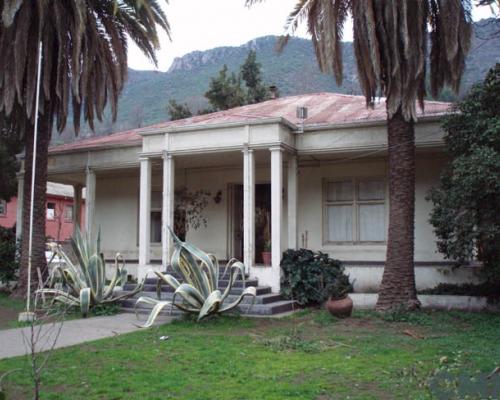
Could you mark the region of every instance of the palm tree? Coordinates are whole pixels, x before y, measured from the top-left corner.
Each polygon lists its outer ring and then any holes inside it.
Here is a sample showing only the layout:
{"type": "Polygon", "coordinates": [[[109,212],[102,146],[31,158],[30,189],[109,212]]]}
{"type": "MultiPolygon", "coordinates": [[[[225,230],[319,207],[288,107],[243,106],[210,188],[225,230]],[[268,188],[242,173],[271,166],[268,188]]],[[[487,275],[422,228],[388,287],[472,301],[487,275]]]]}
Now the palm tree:
{"type": "MultiPolygon", "coordinates": [[[[281,46],[285,45],[289,36],[294,33],[301,22],[306,21],[321,71],[333,73],[338,83],[342,83],[342,40],[344,26],[350,15],[353,20],[354,48],[360,85],[369,107],[378,93],[386,97],[389,174],[389,192],[390,208],[386,262],[377,305],[377,309],[386,310],[400,305],[412,309],[420,305],[416,295],[414,271],[414,214],[415,192],[415,146],[414,123],[416,119],[416,101],[423,110],[426,93],[427,66],[430,65],[430,83],[431,95],[436,96],[445,84],[458,91],[464,67],[465,57],[469,49],[472,30],[469,0],[298,0],[294,9],[288,17],[285,28],[287,34],[281,42],[281,46]]],[[[263,0],[246,0],[248,6],[263,0]]]]}
{"type": "MultiPolygon", "coordinates": [[[[39,42],[42,50],[41,83],[35,196],[34,201],[33,252],[33,271],[45,269],[45,226],[47,167],[48,148],[54,123],[60,133],[64,128],[71,109],[75,131],[77,134],[82,116],[92,129],[95,118],[102,120],[106,105],[110,103],[112,115],[116,118],[118,98],[127,76],[127,37],[131,38],[149,59],[156,63],[155,51],[159,46],[157,25],[169,34],[170,28],[166,17],[157,0],[68,0],[62,1],[34,0],[0,0],[0,60],[0,112],[17,120],[19,134],[24,137],[25,153],[25,170],[23,212],[23,232],[29,232],[30,191],[35,104],[39,42]]],[[[21,268],[20,284],[16,294],[23,295],[26,289],[27,268],[21,268]]],[[[28,241],[22,240],[21,266],[27,265],[28,241]]],[[[37,281],[35,273],[33,281],[37,281]]]]}

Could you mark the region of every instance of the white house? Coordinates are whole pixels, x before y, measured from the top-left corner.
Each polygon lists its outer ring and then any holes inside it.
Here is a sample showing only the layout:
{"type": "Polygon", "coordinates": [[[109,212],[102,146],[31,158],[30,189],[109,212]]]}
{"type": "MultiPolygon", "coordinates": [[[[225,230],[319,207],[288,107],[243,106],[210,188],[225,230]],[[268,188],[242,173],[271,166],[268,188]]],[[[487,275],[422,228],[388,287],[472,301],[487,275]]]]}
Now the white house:
{"type": "MultiPolygon", "coordinates": [[[[204,212],[208,226],[189,231],[187,239],[223,260],[234,256],[244,260],[251,276],[279,291],[279,265],[282,252],[288,248],[306,248],[323,251],[342,261],[355,282],[355,291],[375,290],[381,279],[386,251],[386,235],[388,219],[388,183],[386,115],[383,101],[367,109],[364,97],[327,93],[316,93],[275,99],[260,103],[101,137],[90,138],[51,148],[49,158],[49,180],[86,188],[86,229],[94,234],[100,226],[105,256],[111,258],[118,251],[128,260],[128,268],[141,277],[151,268],[161,268],[168,263],[171,253],[171,241],[166,227],[172,225],[174,212],[174,188],[184,186],[190,190],[207,189],[214,195],[204,212]],[[263,248],[261,228],[255,226],[255,208],[270,212],[272,265],[263,265],[261,254],[263,248]],[[298,107],[307,108],[307,119],[298,118],[298,107]]],[[[473,278],[473,267],[454,271],[437,250],[433,229],[428,220],[431,205],[425,198],[430,187],[436,183],[446,161],[439,119],[450,108],[448,103],[428,102],[416,125],[416,187],[415,252],[416,279],[418,288],[435,286],[439,281],[460,282],[473,278]]]]}

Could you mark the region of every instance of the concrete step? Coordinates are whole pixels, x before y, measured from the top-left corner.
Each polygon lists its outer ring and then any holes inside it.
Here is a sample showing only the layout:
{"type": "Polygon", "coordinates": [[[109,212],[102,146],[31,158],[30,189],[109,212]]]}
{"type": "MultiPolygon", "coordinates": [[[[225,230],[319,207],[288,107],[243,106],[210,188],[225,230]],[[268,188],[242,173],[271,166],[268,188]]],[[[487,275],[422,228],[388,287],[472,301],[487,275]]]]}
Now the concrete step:
{"type": "MultiPolygon", "coordinates": [[[[146,283],[144,287],[144,291],[151,291],[156,292],[156,281],[153,283],[146,283]]],[[[250,286],[257,287],[258,285],[258,279],[251,279],[245,282],[245,288],[250,286]]],[[[127,291],[132,290],[136,287],[136,283],[130,284],[128,283],[124,285],[123,289],[127,291]]],[[[243,289],[243,281],[236,281],[233,285],[233,289],[243,289]]],[[[165,283],[162,283],[161,290],[166,292],[169,291],[173,291],[172,287],[165,283]]],[[[219,289],[223,290],[228,286],[228,281],[219,281],[219,289]]]]}
{"type": "MultiPolygon", "coordinates": [[[[254,301],[254,304],[270,304],[279,301],[284,300],[280,294],[269,293],[257,295],[254,301]]],[[[140,297],[145,296],[157,299],[156,293],[150,292],[140,292],[132,297],[122,300],[121,305],[125,307],[129,307],[134,308],[136,300],[140,297]]],[[[173,300],[173,292],[168,293],[162,293],[161,300],[173,300]]],[[[235,301],[240,296],[236,294],[230,294],[225,301],[229,303],[235,301]]],[[[242,299],[242,304],[249,304],[253,301],[252,297],[246,296],[242,299]]],[[[116,294],[124,294],[128,292],[123,291],[116,294]]],[[[179,298],[177,301],[181,300],[179,298]]]]}
{"type": "MultiPolygon", "coordinates": [[[[251,316],[271,316],[288,312],[293,311],[296,306],[293,301],[283,300],[267,304],[253,304],[250,308],[250,304],[241,304],[234,310],[238,313],[251,316]]],[[[166,306],[159,315],[175,315],[184,314],[177,307],[166,306]]],[[[149,314],[151,310],[150,306],[141,304],[136,311],[139,314],[149,314]]],[[[126,312],[134,312],[134,306],[132,306],[127,302],[121,307],[121,311],[126,312]]]]}
{"type": "MultiPolygon", "coordinates": [[[[271,286],[256,286],[256,292],[257,296],[271,294],[271,286]]],[[[156,285],[145,285],[144,289],[142,293],[151,295],[156,297],[156,285]]],[[[173,288],[167,285],[162,285],[162,294],[173,294],[174,291],[173,288]]],[[[233,287],[230,292],[231,295],[239,295],[243,291],[243,287],[233,287]]],[[[118,293],[132,292],[136,285],[131,285],[129,286],[125,285],[123,289],[124,290],[118,293]]]]}
{"type": "MultiPolygon", "coordinates": [[[[245,278],[246,287],[247,286],[254,286],[258,279],[254,278],[245,278]]],[[[223,278],[219,276],[219,286],[225,286],[227,285],[229,281],[229,277],[227,276],[223,278]]],[[[155,277],[152,277],[145,280],[145,284],[156,284],[159,278],[155,277]]],[[[238,277],[233,285],[237,286],[236,285],[240,286],[243,284],[243,280],[239,277],[238,277]]],[[[173,275],[178,281],[182,282],[183,278],[173,275]]]]}

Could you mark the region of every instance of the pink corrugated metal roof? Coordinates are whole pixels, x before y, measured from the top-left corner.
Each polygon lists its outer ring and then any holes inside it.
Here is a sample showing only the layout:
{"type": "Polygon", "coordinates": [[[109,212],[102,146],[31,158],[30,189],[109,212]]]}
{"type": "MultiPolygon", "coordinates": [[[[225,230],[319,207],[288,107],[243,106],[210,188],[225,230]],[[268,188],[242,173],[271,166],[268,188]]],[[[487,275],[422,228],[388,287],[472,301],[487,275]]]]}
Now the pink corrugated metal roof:
{"type": "MultiPolygon", "coordinates": [[[[172,129],[190,126],[200,126],[216,124],[244,122],[268,118],[283,118],[293,123],[297,124],[301,122],[296,116],[296,107],[308,107],[308,117],[304,122],[305,126],[324,125],[386,120],[385,102],[383,99],[372,108],[366,108],[365,97],[332,93],[314,93],[280,98],[256,104],[248,105],[214,113],[173,121],[169,121],[146,127],[150,129],[161,128],[172,129]]],[[[113,134],[108,136],[89,138],[72,143],[56,146],[50,149],[50,153],[55,153],[75,150],[92,149],[117,145],[140,144],[141,138],[138,132],[145,128],[141,128],[113,134]]],[[[450,103],[425,101],[425,113],[418,112],[419,116],[441,115],[450,110],[450,103]]]]}
{"type": "Polygon", "coordinates": [[[104,136],[84,138],[74,142],[54,146],[49,149],[49,153],[59,153],[69,151],[89,149],[90,150],[103,147],[107,147],[127,145],[141,144],[143,138],[137,133],[140,129],[128,130],[130,131],[118,132],[110,135],[104,136]]]}

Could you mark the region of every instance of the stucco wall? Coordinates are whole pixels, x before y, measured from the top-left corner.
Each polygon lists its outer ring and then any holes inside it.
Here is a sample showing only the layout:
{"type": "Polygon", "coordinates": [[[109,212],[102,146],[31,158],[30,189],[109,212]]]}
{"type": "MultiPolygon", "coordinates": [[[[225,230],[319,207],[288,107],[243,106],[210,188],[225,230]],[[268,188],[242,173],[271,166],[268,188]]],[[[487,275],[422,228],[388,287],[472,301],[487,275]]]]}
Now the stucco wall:
{"type": "Polygon", "coordinates": [[[104,252],[106,258],[113,258],[117,252],[121,253],[126,259],[136,259],[138,255],[137,233],[138,225],[138,196],[139,180],[138,176],[110,177],[97,176],[96,183],[95,215],[94,220],[94,230],[101,229],[101,246],[104,252]]]}
{"type": "MultiPolygon", "coordinates": [[[[356,261],[385,261],[386,246],[382,244],[358,245],[337,245],[326,243],[323,237],[323,199],[322,186],[325,179],[340,178],[350,178],[381,177],[386,180],[386,200],[388,198],[387,171],[388,167],[385,158],[376,160],[356,160],[349,163],[325,162],[320,165],[304,166],[299,169],[299,215],[298,219],[299,245],[315,250],[320,250],[328,253],[333,257],[343,260],[356,261]],[[308,238],[306,243],[301,240],[303,236],[308,238]]],[[[437,252],[432,226],[428,223],[429,213],[433,206],[425,198],[430,188],[437,180],[444,163],[443,159],[435,156],[428,155],[417,157],[415,220],[415,261],[443,261],[442,255],[437,252]]],[[[388,200],[386,206],[386,224],[388,221],[388,200]]]]}
{"type": "MultiPolygon", "coordinates": [[[[376,291],[382,275],[386,249],[385,244],[356,245],[336,245],[323,241],[323,183],[325,179],[338,178],[387,177],[387,163],[385,159],[381,159],[357,160],[347,163],[334,161],[311,165],[300,165],[299,170],[298,222],[299,246],[322,251],[347,263],[347,270],[356,281],[355,285],[356,291],[376,291]],[[307,235],[307,242],[301,239],[307,235]]],[[[189,168],[176,170],[176,187],[185,186],[192,191],[202,189],[210,191],[212,195],[204,212],[207,219],[207,226],[188,231],[188,240],[205,250],[216,254],[219,259],[232,258],[230,239],[230,184],[242,184],[242,167],[226,168],[189,168]],[[219,204],[212,199],[220,189],[222,195],[219,204]]],[[[136,260],[138,255],[137,237],[139,177],[135,176],[114,178],[98,176],[96,196],[96,226],[101,225],[104,249],[107,257],[112,256],[119,251],[129,260],[136,260]]],[[[474,270],[470,268],[454,271],[443,264],[443,257],[437,250],[432,227],[427,221],[432,205],[425,198],[431,186],[436,183],[445,161],[441,156],[427,154],[417,156],[415,244],[416,278],[418,288],[434,287],[437,282],[443,281],[459,283],[474,279],[474,270]]],[[[261,164],[256,169],[256,183],[270,183],[269,164],[261,164]]],[[[284,240],[283,249],[287,249],[286,194],[285,190],[282,232],[284,240]]],[[[152,181],[153,191],[161,191],[161,172],[154,170],[152,181]]],[[[161,259],[161,244],[151,244],[151,259],[161,259]]],[[[284,164],[284,185],[286,189],[286,164],[284,164]]],[[[265,285],[266,273],[261,278],[265,285]]],[[[386,215],[389,208],[386,203],[386,215]]],[[[134,273],[134,267],[128,271],[134,273]]]]}

